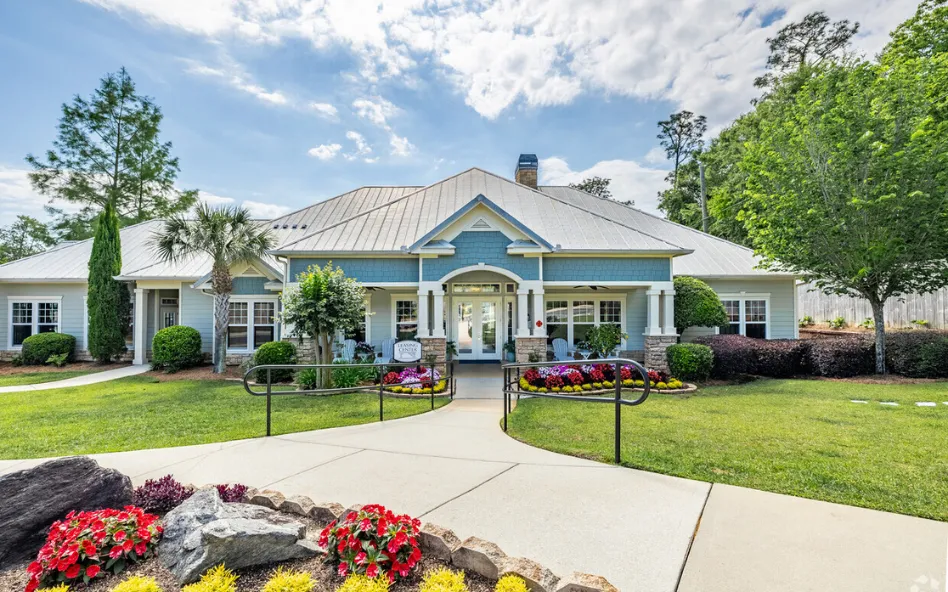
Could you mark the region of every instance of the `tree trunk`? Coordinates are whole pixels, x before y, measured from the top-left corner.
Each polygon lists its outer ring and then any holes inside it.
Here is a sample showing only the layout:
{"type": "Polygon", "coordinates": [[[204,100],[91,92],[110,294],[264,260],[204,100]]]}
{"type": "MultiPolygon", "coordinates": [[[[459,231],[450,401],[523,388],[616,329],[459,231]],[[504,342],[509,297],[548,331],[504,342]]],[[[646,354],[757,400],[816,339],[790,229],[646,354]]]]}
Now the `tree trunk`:
{"type": "Polygon", "coordinates": [[[215,343],[213,355],[214,373],[222,374],[225,370],[227,331],[229,320],[229,300],[230,294],[226,292],[224,293],[216,293],[214,297],[215,343]]]}
{"type": "Polygon", "coordinates": [[[881,374],[886,374],[885,359],[885,335],[884,312],[884,303],[875,299],[871,299],[870,303],[873,313],[875,335],[876,373],[881,374]]]}
{"type": "MultiPolygon", "coordinates": [[[[328,365],[332,363],[331,339],[327,333],[322,333],[318,336],[319,354],[320,364],[328,365]]],[[[328,368],[323,368],[320,373],[320,387],[324,389],[331,388],[331,370],[328,368]]]]}

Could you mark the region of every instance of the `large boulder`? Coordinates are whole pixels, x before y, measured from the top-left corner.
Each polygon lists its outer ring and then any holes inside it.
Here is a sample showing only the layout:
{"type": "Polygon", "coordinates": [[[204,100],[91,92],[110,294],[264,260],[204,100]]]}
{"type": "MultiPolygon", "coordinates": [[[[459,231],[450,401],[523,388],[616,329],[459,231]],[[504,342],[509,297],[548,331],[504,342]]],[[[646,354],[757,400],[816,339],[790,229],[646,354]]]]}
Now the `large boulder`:
{"type": "Polygon", "coordinates": [[[248,504],[224,503],[215,488],[201,489],[182,504],[167,514],[163,520],[164,532],[159,545],[159,556],[162,562],[175,576],[181,584],[197,581],[205,571],[220,564],[233,569],[315,556],[319,550],[314,542],[306,539],[306,525],[265,507],[248,504]]]}
{"type": "Polygon", "coordinates": [[[0,569],[34,558],[38,550],[45,542],[48,530],[52,523],[63,518],[71,511],[97,510],[107,508],[121,508],[132,503],[133,488],[130,478],[112,469],[103,468],[90,457],[71,457],[46,462],[36,467],[0,476],[0,569]]]}

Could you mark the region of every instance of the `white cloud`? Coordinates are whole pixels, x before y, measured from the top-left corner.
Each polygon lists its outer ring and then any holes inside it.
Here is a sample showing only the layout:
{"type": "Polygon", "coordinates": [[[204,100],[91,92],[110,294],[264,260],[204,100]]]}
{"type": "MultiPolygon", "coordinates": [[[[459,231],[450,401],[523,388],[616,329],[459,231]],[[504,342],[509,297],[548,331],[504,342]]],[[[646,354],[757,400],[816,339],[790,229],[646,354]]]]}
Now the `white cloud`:
{"type": "Polygon", "coordinates": [[[333,105],[328,103],[310,102],[309,108],[325,118],[335,120],[338,116],[338,109],[333,105]]]}
{"type": "MultiPolygon", "coordinates": [[[[491,119],[518,103],[528,106],[567,104],[583,93],[666,100],[707,116],[713,130],[748,108],[748,101],[758,94],[751,84],[766,64],[766,39],[782,26],[814,10],[826,10],[831,18],[859,21],[863,27],[853,46],[859,51],[874,54],[886,43],[888,31],[913,13],[918,0],[835,0],[829,8],[823,0],[761,0],[755,5],[743,0],[692,0],[686,5],[665,0],[602,0],[592,5],[586,0],[506,0],[502,2],[469,2],[465,0],[407,0],[383,2],[376,0],[164,0],[84,0],[109,10],[138,14],[152,22],[223,42],[236,38],[264,44],[292,38],[308,40],[317,51],[333,45],[347,48],[359,59],[358,77],[370,83],[385,77],[409,80],[419,64],[431,65],[443,72],[474,110],[491,119]]],[[[378,121],[377,102],[365,112],[378,121]]]]}
{"type": "Polygon", "coordinates": [[[579,182],[588,177],[597,176],[611,179],[610,188],[613,198],[619,201],[634,200],[637,208],[657,214],[661,214],[657,208],[657,193],[666,187],[665,177],[668,171],[643,166],[635,161],[627,160],[609,160],[599,162],[584,170],[573,171],[564,159],[557,157],[541,159],[539,165],[540,185],[565,185],[579,182]]]}
{"type": "Polygon", "coordinates": [[[288,97],[279,90],[270,90],[252,81],[249,76],[238,67],[232,64],[225,67],[217,68],[208,66],[204,64],[190,60],[186,60],[189,64],[186,71],[191,74],[216,78],[236,89],[249,94],[263,102],[275,105],[287,105],[289,101],[288,97]]]}
{"type": "Polygon", "coordinates": [[[656,146],[649,150],[644,157],[645,162],[652,164],[664,164],[668,162],[668,157],[664,148],[656,146]]]}
{"type": "MultiPolygon", "coordinates": [[[[356,145],[355,151],[344,155],[347,160],[353,160],[360,157],[364,157],[372,152],[372,148],[361,134],[355,131],[348,131],[345,136],[356,145]]],[[[367,157],[365,162],[375,162],[376,159],[370,161],[367,157]]]]}
{"type": "MultiPolygon", "coordinates": [[[[289,207],[280,205],[250,200],[245,200],[239,204],[248,210],[252,217],[259,219],[270,219],[278,217],[291,211],[289,207]]],[[[231,206],[237,204],[237,200],[231,197],[222,196],[199,190],[198,199],[212,207],[231,206]]]]}
{"type": "MultiPolygon", "coordinates": [[[[6,225],[13,222],[16,215],[28,215],[43,221],[49,220],[49,216],[45,213],[44,208],[49,202],[49,198],[33,190],[27,174],[32,170],[28,169],[0,164],[0,211],[3,215],[0,219],[0,225],[6,225]]],[[[80,205],[58,200],[51,205],[67,212],[77,212],[81,209],[80,205]]]]}
{"type": "Polygon", "coordinates": [[[381,97],[376,97],[372,99],[362,98],[354,100],[352,105],[359,117],[369,120],[374,124],[386,130],[390,129],[388,122],[388,118],[394,115],[398,112],[398,108],[392,103],[381,97]]]}
{"type": "Polygon", "coordinates": [[[331,144],[323,144],[308,150],[309,155],[320,160],[329,160],[333,158],[338,154],[342,147],[340,144],[335,143],[331,144]]]}
{"type": "Polygon", "coordinates": [[[414,145],[409,142],[407,138],[398,136],[393,132],[390,137],[391,154],[397,156],[409,156],[415,149],[414,145]]]}

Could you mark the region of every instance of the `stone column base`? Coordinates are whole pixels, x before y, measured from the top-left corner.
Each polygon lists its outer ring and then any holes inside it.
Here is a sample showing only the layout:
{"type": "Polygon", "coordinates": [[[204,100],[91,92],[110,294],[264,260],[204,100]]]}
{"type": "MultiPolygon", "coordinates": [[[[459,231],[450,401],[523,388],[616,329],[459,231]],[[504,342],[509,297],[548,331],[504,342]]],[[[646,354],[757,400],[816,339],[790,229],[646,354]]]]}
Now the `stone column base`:
{"type": "Polygon", "coordinates": [[[526,363],[530,362],[530,355],[535,354],[539,362],[546,362],[547,345],[547,341],[546,337],[534,337],[516,336],[516,363],[526,363]]]}
{"type": "Polygon", "coordinates": [[[317,363],[317,355],[318,347],[315,339],[307,338],[283,337],[282,341],[291,343],[297,348],[297,357],[298,363],[307,364],[313,364],[317,363]]]}
{"type": "Polygon", "coordinates": [[[666,349],[671,345],[677,344],[678,340],[677,336],[645,336],[645,368],[664,371],[669,371],[666,353],[666,349]]]}
{"type": "Polygon", "coordinates": [[[420,362],[427,365],[427,360],[429,356],[435,356],[435,366],[439,373],[443,376],[447,374],[446,357],[446,345],[447,341],[445,337],[422,337],[417,339],[421,343],[422,349],[422,354],[420,362]]]}

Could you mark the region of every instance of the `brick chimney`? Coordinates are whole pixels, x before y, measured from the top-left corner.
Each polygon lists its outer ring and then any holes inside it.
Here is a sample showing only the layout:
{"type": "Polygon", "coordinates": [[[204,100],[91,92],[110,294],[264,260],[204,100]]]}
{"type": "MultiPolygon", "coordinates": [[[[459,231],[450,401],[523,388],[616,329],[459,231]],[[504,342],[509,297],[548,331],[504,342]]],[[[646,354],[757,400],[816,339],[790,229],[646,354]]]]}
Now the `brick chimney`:
{"type": "Polygon", "coordinates": [[[538,160],[536,154],[520,154],[515,174],[515,180],[519,183],[537,190],[538,178],[538,160]]]}

